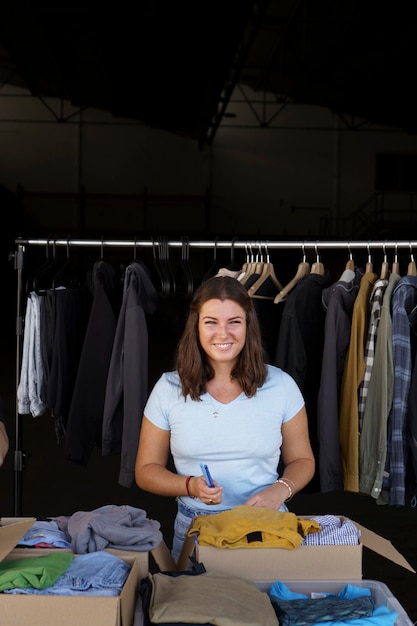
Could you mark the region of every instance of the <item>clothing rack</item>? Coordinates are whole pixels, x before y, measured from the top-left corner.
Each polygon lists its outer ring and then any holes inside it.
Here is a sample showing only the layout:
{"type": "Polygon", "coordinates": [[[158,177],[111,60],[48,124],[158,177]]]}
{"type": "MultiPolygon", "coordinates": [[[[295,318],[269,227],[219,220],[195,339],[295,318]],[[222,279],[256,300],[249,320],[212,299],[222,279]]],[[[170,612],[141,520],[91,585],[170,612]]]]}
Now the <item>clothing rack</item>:
{"type": "MultiPolygon", "coordinates": [[[[128,240],[53,238],[30,239],[18,238],[15,242],[17,249],[14,254],[14,267],[17,272],[16,331],[16,393],[14,469],[14,516],[21,516],[22,508],[22,481],[27,453],[22,448],[22,422],[17,403],[17,390],[20,378],[21,356],[23,333],[23,273],[25,248],[30,246],[57,247],[66,247],[68,251],[71,247],[100,248],[102,252],[105,247],[112,248],[157,248],[160,239],[132,239],[128,240]]],[[[300,241],[239,240],[235,238],[231,240],[192,240],[184,239],[163,241],[170,248],[183,248],[185,243],[191,249],[243,249],[252,253],[263,246],[266,250],[279,249],[289,249],[302,251],[313,250],[317,257],[322,250],[329,249],[344,249],[350,251],[354,249],[367,250],[369,255],[371,249],[384,250],[384,255],[387,249],[393,250],[406,249],[410,251],[411,260],[414,260],[413,250],[417,247],[417,241],[376,240],[346,241],[331,240],[327,241],[300,241]]]]}
{"type": "MultiPolygon", "coordinates": [[[[214,240],[191,240],[186,242],[189,248],[209,249],[222,248],[237,248],[246,249],[251,246],[263,245],[270,249],[312,249],[317,252],[326,249],[377,249],[381,250],[403,248],[412,251],[417,245],[417,241],[377,240],[347,241],[339,241],[335,240],[325,241],[318,240],[314,241],[292,241],[248,240],[243,241],[236,239],[226,241],[214,240]]],[[[94,247],[98,248],[111,247],[153,248],[158,245],[158,239],[138,240],[134,239],[128,240],[60,239],[49,238],[47,239],[18,239],[14,242],[19,246],[39,246],[94,247]]],[[[184,240],[169,240],[164,243],[173,248],[181,248],[184,244],[184,240]]]]}

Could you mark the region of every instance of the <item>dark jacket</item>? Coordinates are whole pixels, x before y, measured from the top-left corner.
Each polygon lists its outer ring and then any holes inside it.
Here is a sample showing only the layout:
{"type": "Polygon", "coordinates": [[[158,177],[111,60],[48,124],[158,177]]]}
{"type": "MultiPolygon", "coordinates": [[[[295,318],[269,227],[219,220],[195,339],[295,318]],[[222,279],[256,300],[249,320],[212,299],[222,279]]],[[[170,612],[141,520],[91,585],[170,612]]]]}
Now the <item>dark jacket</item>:
{"type": "Polygon", "coordinates": [[[86,465],[95,446],[101,447],[101,435],[106,385],[117,321],[116,306],[117,294],[116,273],[112,266],[105,262],[99,261],[94,264],[92,275],[92,281],[93,301],[78,367],[77,375],[68,418],[65,439],[65,458],[82,465],[86,465]]]}
{"type": "Polygon", "coordinates": [[[134,472],[138,442],[143,411],[148,395],[148,333],[146,315],[154,313],[158,304],[158,294],[151,281],[147,267],[138,261],[134,261],[126,269],[122,304],[117,325],[106,388],[102,435],[102,455],[121,453],[121,464],[118,483],[129,488],[134,482],[134,472]]]}

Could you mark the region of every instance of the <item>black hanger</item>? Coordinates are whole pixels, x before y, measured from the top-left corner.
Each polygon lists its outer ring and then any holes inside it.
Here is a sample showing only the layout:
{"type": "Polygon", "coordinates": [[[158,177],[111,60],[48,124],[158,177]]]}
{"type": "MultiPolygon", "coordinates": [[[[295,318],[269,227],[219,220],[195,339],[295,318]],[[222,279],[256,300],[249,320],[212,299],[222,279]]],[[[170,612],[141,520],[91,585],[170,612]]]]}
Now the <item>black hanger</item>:
{"type": "Polygon", "coordinates": [[[152,246],[153,258],[154,262],[153,266],[156,272],[159,283],[159,292],[162,296],[164,292],[164,276],[162,272],[159,259],[159,249],[158,245],[152,237],[152,246]]]}
{"type": "Polygon", "coordinates": [[[238,242],[238,237],[234,237],[232,240],[231,245],[230,258],[230,262],[228,266],[227,267],[228,270],[233,271],[239,271],[241,270],[241,266],[235,259],[235,244],[237,240],[238,242]]]}
{"type": "Polygon", "coordinates": [[[132,260],[134,263],[137,259],[137,249],[136,236],[134,240],[133,251],[133,256],[132,260]]]}
{"type": "Polygon", "coordinates": [[[164,298],[174,297],[176,290],[175,280],[169,261],[169,248],[166,238],[161,237],[158,240],[157,246],[153,245],[154,263],[160,283],[160,296],[164,298]]]}
{"type": "Polygon", "coordinates": [[[238,238],[234,237],[231,243],[230,260],[229,264],[225,268],[224,266],[220,267],[216,275],[217,276],[230,276],[238,279],[242,272],[242,266],[238,264],[235,260],[235,243],[238,238]]]}
{"type": "Polygon", "coordinates": [[[38,274],[43,272],[50,264],[54,260],[51,256],[50,246],[49,239],[47,239],[46,246],[46,257],[42,264],[32,272],[32,273],[28,278],[26,282],[26,295],[28,295],[35,290],[34,283],[35,278],[38,274]]]}
{"type": "Polygon", "coordinates": [[[52,278],[52,289],[56,289],[60,287],[71,288],[75,288],[81,286],[81,271],[79,268],[70,257],[69,249],[70,247],[68,239],[66,246],[66,261],[60,266],[58,266],[57,270],[52,278]]]}
{"type": "Polygon", "coordinates": [[[177,292],[188,299],[192,298],[194,290],[194,282],[191,269],[189,263],[189,241],[187,237],[182,237],[181,255],[181,259],[176,276],[176,284],[177,292]]]}
{"type": "Polygon", "coordinates": [[[213,255],[213,261],[211,265],[204,275],[202,279],[202,283],[203,282],[215,276],[218,272],[220,268],[220,266],[218,262],[217,255],[218,238],[216,237],[214,242],[213,255]]]}
{"type": "Polygon", "coordinates": [[[44,264],[35,274],[33,278],[33,289],[38,295],[42,293],[51,288],[53,276],[57,268],[58,264],[56,258],[56,245],[54,239],[52,246],[52,257],[50,257],[48,262],[44,264]]]}

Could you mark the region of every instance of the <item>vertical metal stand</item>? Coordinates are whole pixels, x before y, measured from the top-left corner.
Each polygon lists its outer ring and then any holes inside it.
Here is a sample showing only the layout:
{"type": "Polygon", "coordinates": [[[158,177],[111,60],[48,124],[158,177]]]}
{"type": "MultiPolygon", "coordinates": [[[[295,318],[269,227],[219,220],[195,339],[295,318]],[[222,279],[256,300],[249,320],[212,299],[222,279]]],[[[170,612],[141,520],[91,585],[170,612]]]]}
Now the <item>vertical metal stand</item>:
{"type": "MultiPolygon", "coordinates": [[[[22,513],[22,472],[24,468],[24,454],[22,448],[22,438],[21,417],[18,411],[17,392],[15,398],[15,422],[14,445],[14,491],[13,495],[14,503],[14,516],[20,517],[22,513]]],[[[25,249],[23,245],[18,245],[18,249],[15,253],[14,262],[14,266],[17,272],[17,295],[16,318],[16,392],[19,384],[21,362],[21,352],[23,333],[23,328],[22,283],[23,261],[25,249]]]]}

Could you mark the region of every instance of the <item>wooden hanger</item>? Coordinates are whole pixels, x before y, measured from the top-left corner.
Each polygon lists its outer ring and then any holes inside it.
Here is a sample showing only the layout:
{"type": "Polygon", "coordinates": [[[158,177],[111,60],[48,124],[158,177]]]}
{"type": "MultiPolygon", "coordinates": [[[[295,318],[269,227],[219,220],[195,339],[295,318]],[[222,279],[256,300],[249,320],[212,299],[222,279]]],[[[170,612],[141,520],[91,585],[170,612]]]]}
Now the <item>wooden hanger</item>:
{"type": "Polygon", "coordinates": [[[417,271],[416,264],[412,250],[411,243],[410,245],[410,261],[408,265],[407,275],[410,276],[417,276],[417,271]]]}
{"type": "Polygon", "coordinates": [[[318,252],[318,248],[317,243],[315,247],[316,253],[316,260],[313,264],[311,268],[311,272],[309,273],[313,274],[324,275],[325,271],[323,263],[320,261],[320,257],[318,252]]]}
{"type": "Polygon", "coordinates": [[[391,273],[392,273],[400,275],[400,265],[398,261],[397,246],[396,244],[395,249],[394,259],[392,264],[391,273]]]}
{"type": "Polygon", "coordinates": [[[373,264],[371,255],[370,250],[369,243],[368,246],[368,258],[365,269],[365,273],[373,273],[373,264]]]}
{"type": "Polygon", "coordinates": [[[264,267],[264,260],[262,255],[261,244],[259,243],[257,245],[258,249],[255,255],[251,243],[249,245],[251,252],[250,262],[247,264],[245,275],[239,277],[241,283],[247,288],[249,293],[249,289],[260,277],[265,268],[264,267]]]}
{"type": "Polygon", "coordinates": [[[349,253],[349,258],[347,262],[346,263],[345,270],[349,270],[354,271],[355,267],[355,265],[353,257],[349,244],[348,243],[349,253]]]}
{"type": "Polygon", "coordinates": [[[303,245],[303,260],[299,264],[295,275],[284,287],[277,295],[274,299],[274,304],[276,304],[283,301],[288,293],[294,288],[303,276],[309,274],[310,270],[310,264],[306,261],[306,257],[303,245]]]}
{"type": "Polygon", "coordinates": [[[262,251],[261,244],[257,242],[258,249],[253,263],[250,268],[250,270],[247,274],[247,278],[243,280],[245,287],[249,289],[261,276],[265,268],[265,260],[263,256],[262,251]]]}
{"type": "Polygon", "coordinates": [[[349,257],[347,263],[346,261],[345,267],[341,275],[338,280],[344,282],[351,282],[353,279],[355,275],[354,268],[355,270],[355,265],[352,252],[351,251],[349,243],[348,245],[349,253],[349,257]]]}
{"type": "Polygon", "coordinates": [[[380,278],[383,279],[387,279],[389,276],[389,265],[387,259],[386,251],[385,248],[385,244],[384,247],[384,254],[383,261],[381,267],[380,278]]]}
{"type": "Polygon", "coordinates": [[[251,245],[246,241],[245,247],[246,257],[245,261],[242,266],[242,270],[240,275],[238,279],[240,283],[244,284],[249,275],[252,273],[255,267],[255,259],[253,251],[251,245]]]}
{"type": "Polygon", "coordinates": [[[262,261],[263,265],[261,273],[258,279],[249,287],[248,292],[252,298],[272,300],[275,298],[277,291],[281,291],[283,288],[275,273],[274,267],[270,259],[268,250],[266,244],[264,244],[266,252],[266,260],[262,261]]]}

